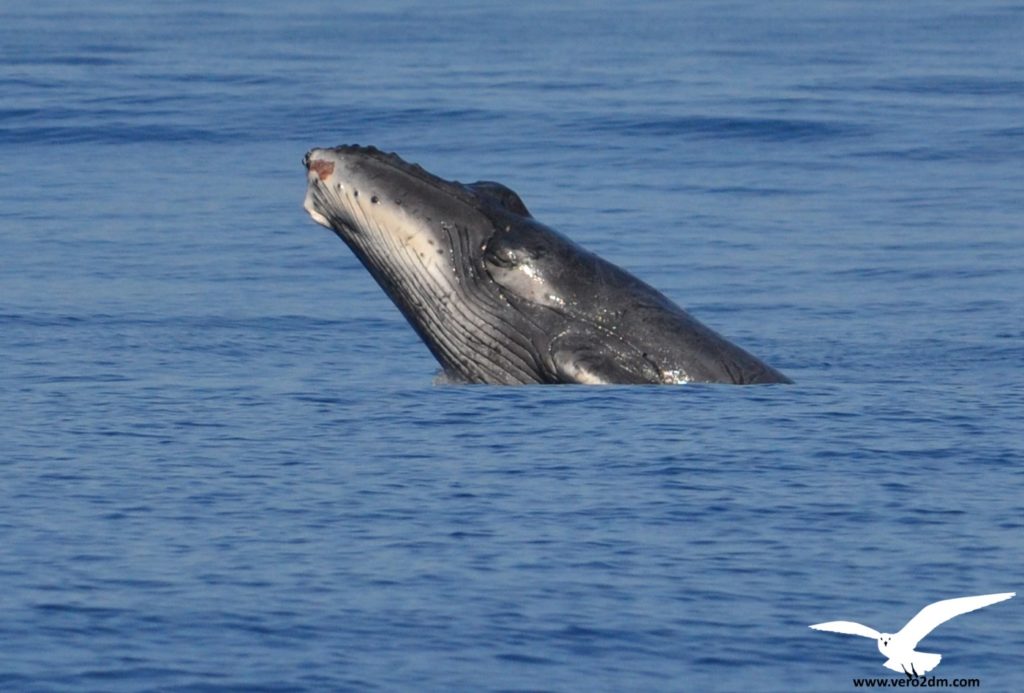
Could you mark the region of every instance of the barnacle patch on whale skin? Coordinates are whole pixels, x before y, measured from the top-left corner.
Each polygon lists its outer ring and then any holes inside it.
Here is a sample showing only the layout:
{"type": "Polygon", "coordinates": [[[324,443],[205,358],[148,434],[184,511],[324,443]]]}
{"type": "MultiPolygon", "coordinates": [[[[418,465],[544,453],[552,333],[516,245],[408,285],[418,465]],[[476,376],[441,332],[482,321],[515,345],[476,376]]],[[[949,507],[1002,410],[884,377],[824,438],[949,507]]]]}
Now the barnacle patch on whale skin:
{"type": "Polygon", "coordinates": [[[325,181],[334,171],[335,166],[334,162],[320,159],[310,161],[308,168],[317,174],[321,181],[325,181]]]}

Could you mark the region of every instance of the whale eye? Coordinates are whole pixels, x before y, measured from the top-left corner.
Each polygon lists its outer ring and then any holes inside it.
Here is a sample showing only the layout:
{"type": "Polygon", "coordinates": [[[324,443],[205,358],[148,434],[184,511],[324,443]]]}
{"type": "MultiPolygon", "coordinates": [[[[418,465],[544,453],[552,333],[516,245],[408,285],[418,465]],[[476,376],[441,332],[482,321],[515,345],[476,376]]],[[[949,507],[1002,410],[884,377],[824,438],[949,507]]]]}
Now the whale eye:
{"type": "Polygon", "coordinates": [[[512,268],[516,266],[517,262],[517,256],[514,250],[506,248],[493,248],[489,246],[485,247],[483,259],[486,263],[496,267],[507,268],[512,268]]]}

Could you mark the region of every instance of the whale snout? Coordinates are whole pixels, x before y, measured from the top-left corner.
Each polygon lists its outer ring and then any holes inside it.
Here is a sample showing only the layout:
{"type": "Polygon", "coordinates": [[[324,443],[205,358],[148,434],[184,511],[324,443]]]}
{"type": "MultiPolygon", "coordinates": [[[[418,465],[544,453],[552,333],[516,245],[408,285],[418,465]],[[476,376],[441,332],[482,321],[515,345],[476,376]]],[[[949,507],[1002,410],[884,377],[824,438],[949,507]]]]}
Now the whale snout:
{"type": "Polygon", "coordinates": [[[331,224],[329,220],[321,210],[323,191],[322,184],[334,173],[335,163],[326,157],[328,153],[320,149],[311,149],[304,155],[302,162],[307,171],[307,176],[309,184],[303,207],[315,222],[331,229],[331,224]]]}

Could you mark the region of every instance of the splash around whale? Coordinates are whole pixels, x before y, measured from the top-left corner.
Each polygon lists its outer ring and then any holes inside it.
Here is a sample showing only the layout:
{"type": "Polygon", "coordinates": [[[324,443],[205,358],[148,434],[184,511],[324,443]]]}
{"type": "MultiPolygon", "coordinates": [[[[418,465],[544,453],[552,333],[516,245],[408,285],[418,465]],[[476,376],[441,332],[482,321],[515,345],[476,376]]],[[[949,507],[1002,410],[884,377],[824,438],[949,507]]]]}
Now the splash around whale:
{"type": "Polygon", "coordinates": [[[332,230],[346,243],[391,298],[440,363],[448,379],[459,382],[499,384],[558,383],[627,384],[733,383],[738,384],[788,383],[790,379],[696,320],[652,287],[535,220],[515,192],[498,183],[484,181],[468,184],[445,180],[392,154],[371,147],[346,145],[309,151],[303,160],[309,181],[304,207],[315,221],[332,230]]]}

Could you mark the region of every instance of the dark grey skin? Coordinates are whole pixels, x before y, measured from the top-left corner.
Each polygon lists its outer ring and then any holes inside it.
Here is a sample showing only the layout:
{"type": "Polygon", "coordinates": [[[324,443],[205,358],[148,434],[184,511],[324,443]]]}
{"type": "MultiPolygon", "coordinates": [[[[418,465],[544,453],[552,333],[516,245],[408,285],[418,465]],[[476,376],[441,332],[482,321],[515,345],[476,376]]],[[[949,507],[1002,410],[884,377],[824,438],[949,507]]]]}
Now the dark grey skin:
{"type": "Polygon", "coordinates": [[[467,184],[444,180],[396,156],[368,147],[349,145],[309,151],[304,159],[309,183],[304,207],[315,221],[333,230],[350,247],[416,330],[452,381],[499,384],[554,383],[631,384],[730,383],[734,384],[789,383],[788,378],[696,320],[657,290],[535,220],[515,192],[493,181],[467,184]]]}

